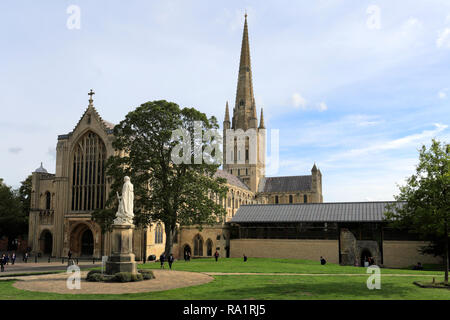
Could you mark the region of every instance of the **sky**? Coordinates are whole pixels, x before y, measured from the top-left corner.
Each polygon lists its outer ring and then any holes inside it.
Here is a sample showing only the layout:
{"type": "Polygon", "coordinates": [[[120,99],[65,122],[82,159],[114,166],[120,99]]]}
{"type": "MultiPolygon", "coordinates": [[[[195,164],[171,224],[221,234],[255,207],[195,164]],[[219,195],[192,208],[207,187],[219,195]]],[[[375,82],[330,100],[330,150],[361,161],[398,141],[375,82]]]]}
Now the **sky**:
{"type": "Polygon", "coordinates": [[[94,105],[104,120],[118,124],[128,112],[145,102],[162,99],[175,102],[183,107],[194,107],[223,121],[226,100],[234,106],[244,14],[248,14],[249,33],[254,90],[257,107],[264,108],[265,128],[279,130],[280,166],[274,176],[307,175],[315,162],[323,174],[324,202],[392,200],[407,177],[414,173],[420,145],[430,145],[432,137],[450,143],[450,0],[368,1],[321,0],[311,1],[136,1],[99,1],[1,0],[0,6],[0,177],[14,188],[42,163],[49,172],[55,172],[57,135],[70,133],[87,107],[89,89],[95,89],[94,105]]]}

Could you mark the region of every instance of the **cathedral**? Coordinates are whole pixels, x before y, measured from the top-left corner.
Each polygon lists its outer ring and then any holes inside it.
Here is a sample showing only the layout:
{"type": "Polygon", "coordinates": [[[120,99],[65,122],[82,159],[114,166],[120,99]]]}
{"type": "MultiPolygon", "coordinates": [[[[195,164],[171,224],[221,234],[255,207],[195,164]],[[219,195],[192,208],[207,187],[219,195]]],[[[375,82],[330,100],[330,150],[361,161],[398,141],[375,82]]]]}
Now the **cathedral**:
{"type": "MultiPolygon", "coordinates": [[[[227,197],[215,199],[226,209],[226,218],[222,223],[212,226],[204,226],[201,231],[195,226],[179,226],[173,249],[174,256],[181,259],[187,251],[195,258],[212,256],[216,250],[223,257],[242,257],[243,253],[248,256],[310,259],[316,260],[321,256],[326,256],[330,262],[353,265],[368,256],[375,257],[380,264],[395,266],[419,261],[428,262],[434,257],[417,257],[417,247],[422,243],[416,239],[390,231],[383,222],[384,202],[344,203],[323,203],[321,172],[314,163],[309,175],[273,177],[265,177],[265,158],[258,155],[255,161],[250,161],[250,151],[260,148],[261,141],[265,141],[265,126],[262,108],[259,119],[253,91],[247,16],[245,16],[235,101],[231,118],[227,101],[223,123],[224,141],[223,150],[224,160],[222,169],[217,171],[216,175],[226,179],[228,190],[227,197]],[[243,152],[237,148],[236,142],[228,143],[226,136],[230,129],[246,131],[250,129],[256,131],[256,140],[246,139],[243,152]]],[[[100,227],[91,220],[91,212],[104,207],[112,181],[104,173],[106,159],[116,153],[112,146],[114,125],[102,119],[94,107],[93,93],[91,89],[88,107],[72,131],[58,136],[55,173],[49,173],[42,165],[32,173],[32,191],[28,241],[33,253],[39,253],[56,257],[65,257],[70,250],[75,258],[99,258],[111,253],[110,234],[103,234],[100,227]]],[[[164,224],[156,221],[145,228],[134,230],[133,246],[137,261],[147,259],[151,255],[159,256],[165,249],[164,224]]]]}

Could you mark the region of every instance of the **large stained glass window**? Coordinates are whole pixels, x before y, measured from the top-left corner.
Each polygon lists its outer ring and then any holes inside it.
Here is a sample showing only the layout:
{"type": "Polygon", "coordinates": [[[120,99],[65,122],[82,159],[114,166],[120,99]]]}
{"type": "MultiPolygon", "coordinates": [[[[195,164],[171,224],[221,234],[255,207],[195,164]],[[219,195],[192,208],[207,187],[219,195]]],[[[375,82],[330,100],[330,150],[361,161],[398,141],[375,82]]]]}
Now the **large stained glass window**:
{"type": "Polygon", "coordinates": [[[71,207],[73,211],[89,211],[104,208],[106,188],[105,168],[106,156],[106,148],[101,138],[95,133],[88,131],[78,141],[73,153],[72,184],[72,198],[71,207]]]}

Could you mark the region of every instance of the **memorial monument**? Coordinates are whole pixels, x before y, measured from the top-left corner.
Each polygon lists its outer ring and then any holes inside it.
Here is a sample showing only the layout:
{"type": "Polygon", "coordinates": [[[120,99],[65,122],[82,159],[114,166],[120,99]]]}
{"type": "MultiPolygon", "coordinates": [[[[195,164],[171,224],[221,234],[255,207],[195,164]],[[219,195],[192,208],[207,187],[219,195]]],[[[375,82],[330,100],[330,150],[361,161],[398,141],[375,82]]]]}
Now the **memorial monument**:
{"type": "Polygon", "coordinates": [[[137,273],[137,269],[135,260],[135,256],[132,251],[133,237],[133,231],[134,227],[133,220],[134,215],[133,210],[134,193],[132,184],[129,177],[125,175],[122,191],[122,195],[117,194],[119,201],[118,209],[114,223],[112,233],[112,252],[106,263],[106,274],[111,275],[120,272],[126,272],[137,273]]]}

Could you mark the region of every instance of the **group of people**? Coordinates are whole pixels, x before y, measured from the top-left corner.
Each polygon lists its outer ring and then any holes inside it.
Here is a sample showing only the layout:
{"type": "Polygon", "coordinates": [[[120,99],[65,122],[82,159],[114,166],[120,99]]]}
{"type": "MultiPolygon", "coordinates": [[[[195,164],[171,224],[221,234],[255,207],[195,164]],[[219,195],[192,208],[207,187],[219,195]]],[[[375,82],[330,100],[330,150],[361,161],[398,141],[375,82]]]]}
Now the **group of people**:
{"type": "MultiPolygon", "coordinates": [[[[159,260],[161,265],[161,269],[164,269],[164,265],[166,260],[166,256],[164,252],[160,255],[160,256],[159,260]]],[[[172,265],[175,259],[174,258],[172,252],[167,259],[168,265],[169,263],[169,268],[172,269],[172,265]]],[[[185,251],[184,254],[184,258],[185,262],[186,262],[190,261],[191,257],[191,255],[189,251],[185,251]]],[[[220,256],[219,252],[216,250],[213,256],[214,256],[216,262],[218,262],[218,260],[220,256]]],[[[246,255],[244,253],[243,256],[244,261],[245,263],[248,259],[246,255]]]]}
{"type": "MultiPolygon", "coordinates": [[[[166,260],[166,256],[164,252],[160,255],[160,259],[161,269],[164,269],[164,265],[166,260]]],[[[172,269],[172,265],[175,259],[172,253],[170,253],[169,258],[168,256],[167,261],[169,265],[169,269],[172,269]]]]}
{"type": "Polygon", "coordinates": [[[9,254],[8,253],[4,254],[1,255],[0,260],[1,272],[4,272],[5,270],[5,265],[7,265],[11,262],[12,265],[14,265],[16,260],[16,252],[9,254]]]}

